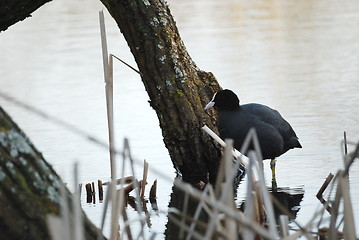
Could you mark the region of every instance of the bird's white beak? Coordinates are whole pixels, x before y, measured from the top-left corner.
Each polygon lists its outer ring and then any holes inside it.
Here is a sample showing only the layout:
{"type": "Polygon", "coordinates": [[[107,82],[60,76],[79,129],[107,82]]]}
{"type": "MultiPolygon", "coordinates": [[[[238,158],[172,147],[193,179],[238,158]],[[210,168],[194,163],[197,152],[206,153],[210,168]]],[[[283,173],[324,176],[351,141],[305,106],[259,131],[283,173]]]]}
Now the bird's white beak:
{"type": "Polygon", "coordinates": [[[205,106],[204,110],[207,110],[215,105],[215,102],[211,101],[205,106]]]}

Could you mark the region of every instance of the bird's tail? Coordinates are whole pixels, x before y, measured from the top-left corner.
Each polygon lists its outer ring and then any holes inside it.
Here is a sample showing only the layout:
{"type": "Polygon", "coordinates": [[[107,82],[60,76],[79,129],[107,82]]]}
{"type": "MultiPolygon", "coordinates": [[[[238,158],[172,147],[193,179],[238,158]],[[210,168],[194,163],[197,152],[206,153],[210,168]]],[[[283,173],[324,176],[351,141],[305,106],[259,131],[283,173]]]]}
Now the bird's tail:
{"type": "Polygon", "coordinates": [[[302,146],[299,141],[297,137],[294,137],[292,138],[287,141],[286,142],[284,146],[285,151],[288,151],[289,149],[298,148],[302,148],[302,146]]]}

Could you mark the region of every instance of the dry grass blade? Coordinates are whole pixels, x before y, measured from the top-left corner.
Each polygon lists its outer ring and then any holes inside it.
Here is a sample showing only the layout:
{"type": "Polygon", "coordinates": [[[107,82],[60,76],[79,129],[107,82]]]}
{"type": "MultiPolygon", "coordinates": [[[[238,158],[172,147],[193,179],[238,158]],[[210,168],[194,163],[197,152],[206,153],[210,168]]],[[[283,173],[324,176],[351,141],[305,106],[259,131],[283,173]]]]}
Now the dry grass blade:
{"type": "Polygon", "coordinates": [[[344,174],[348,174],[350,168],[355,160],[355,159],[359,157],[359,142],[356,146],[355,150],[351,153],[344,156],[344,158],[348,158],[347,162],[346,160],[345,163],[346,164],[345,167],[344,174]]]}
{"type": "Polygon", "coordinates": [[[343,174],[339,179],[339,183],[341,186],[342,194],[344,209],[344,233],[345,239],[352,240],[357,240],[356,235],[355,222],[353,214],[353,210],[351,200],[350,198],[349,187],[348,175],[343,174]]]}
{"type": "Polygon", "coordinates": [[[287,236],[288,236],[289,232],[289,226],[288,228],[289,222],[289,220],[287,215],[280,215],[279,223],[279,227],[281,235],[282,238],[283,236],[283,238],[287,236]]]}

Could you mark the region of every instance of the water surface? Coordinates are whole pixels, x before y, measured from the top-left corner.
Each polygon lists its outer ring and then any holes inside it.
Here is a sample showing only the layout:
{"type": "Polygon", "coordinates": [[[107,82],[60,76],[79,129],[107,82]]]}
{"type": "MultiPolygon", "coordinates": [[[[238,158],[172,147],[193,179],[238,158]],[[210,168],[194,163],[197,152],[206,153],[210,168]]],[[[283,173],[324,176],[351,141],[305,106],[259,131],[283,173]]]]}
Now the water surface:
{"type": "MultiPolygon", "coordinates": [[[[170,0],[169,4],[187,49],[194,60],[202,70],[213,72],[222,86],[234,90],[239,96],[242,103],[256,102],[268,105],[278,110],[292,124],[304,148],[293,150],[278,158],[277,179],[279,187],[304,187],[305,193],[297,219],[300,223],[305,224],[320,205],[315,195],[327,175],[343,167],[341,144],[345,130],[350,141],[357,142],[359,134],[359,117],[357,104],[359,100],[359,27],[359,2],[353,0],[343,1],[294,1],[240,1],[170,0]]],[[[32,17],[11,27],[0,35],[0,49],[2,57],[0,68],[1,82],[1,91],[38,108],[47,113],[70,123],[77,128],[105,141],[107,140],[105,102],[98,18],[98,11],[104,8],[98,1],[80,1],[58,0],[47,4],[34,13],[32,17]]],[[[159,178],[158,204],[161,213],[152,220],[152,232],[158,233],[158,239],[162,239],[167,219],[165,215],[173,185],[168,179],[173,179],[175,174],[162,138],[157,118],[147,101],[148,97],[137,73],[118,63],[115,66],[115,100],[116,146],[121,149],[124,136],[129,138],[133,155],[140,161],[146,159],[152,167],[163,173],[166,179],[150,171],[149,182],[159,178]]],[[[80,182],[85,183],[100,180],[108,180],[110,172],[107,150],[100,147],[54,123],[44,119],[0,98],[0,104],[30,137],[71,188],[73,184],[72,167],[76,160],[80,165],[80,182]]],[[[116,24],[106,11],[109,51],[135,66],[133,58],[116,24]]],[[[351,191],[357,226],[359,227],[359,164],[354,162],[350,175],[351,191]]],[[[95,223],[99,224],[103,204],[83,204],[85,211],[95,223]]],[[[266,178],[270,186],[269,162],[265,161],[266,178]]],[[[142,169],[138,167],[135,174],[142,175],[142,169]]]]}

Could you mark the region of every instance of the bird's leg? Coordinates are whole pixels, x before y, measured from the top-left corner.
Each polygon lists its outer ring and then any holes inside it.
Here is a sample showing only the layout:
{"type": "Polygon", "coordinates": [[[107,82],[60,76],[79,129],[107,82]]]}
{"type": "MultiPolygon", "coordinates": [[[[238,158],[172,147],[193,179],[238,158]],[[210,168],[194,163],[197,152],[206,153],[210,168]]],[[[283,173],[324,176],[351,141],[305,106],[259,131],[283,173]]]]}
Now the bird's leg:
{"type": "Polygon", "coordinates": [[[275,159],[271,159],[270,166],[270,167],[272,171],[272,178],[275,178],[275,170],[276,160],[275,159]]]}
{"type": "Polygon", "coordinates": [[[270,166],[270,167],[272,171],[272,191],[277,191],[277,185],[276,178],[275,169],[276,161],[275,159],[271,159],[270,166]]]}

